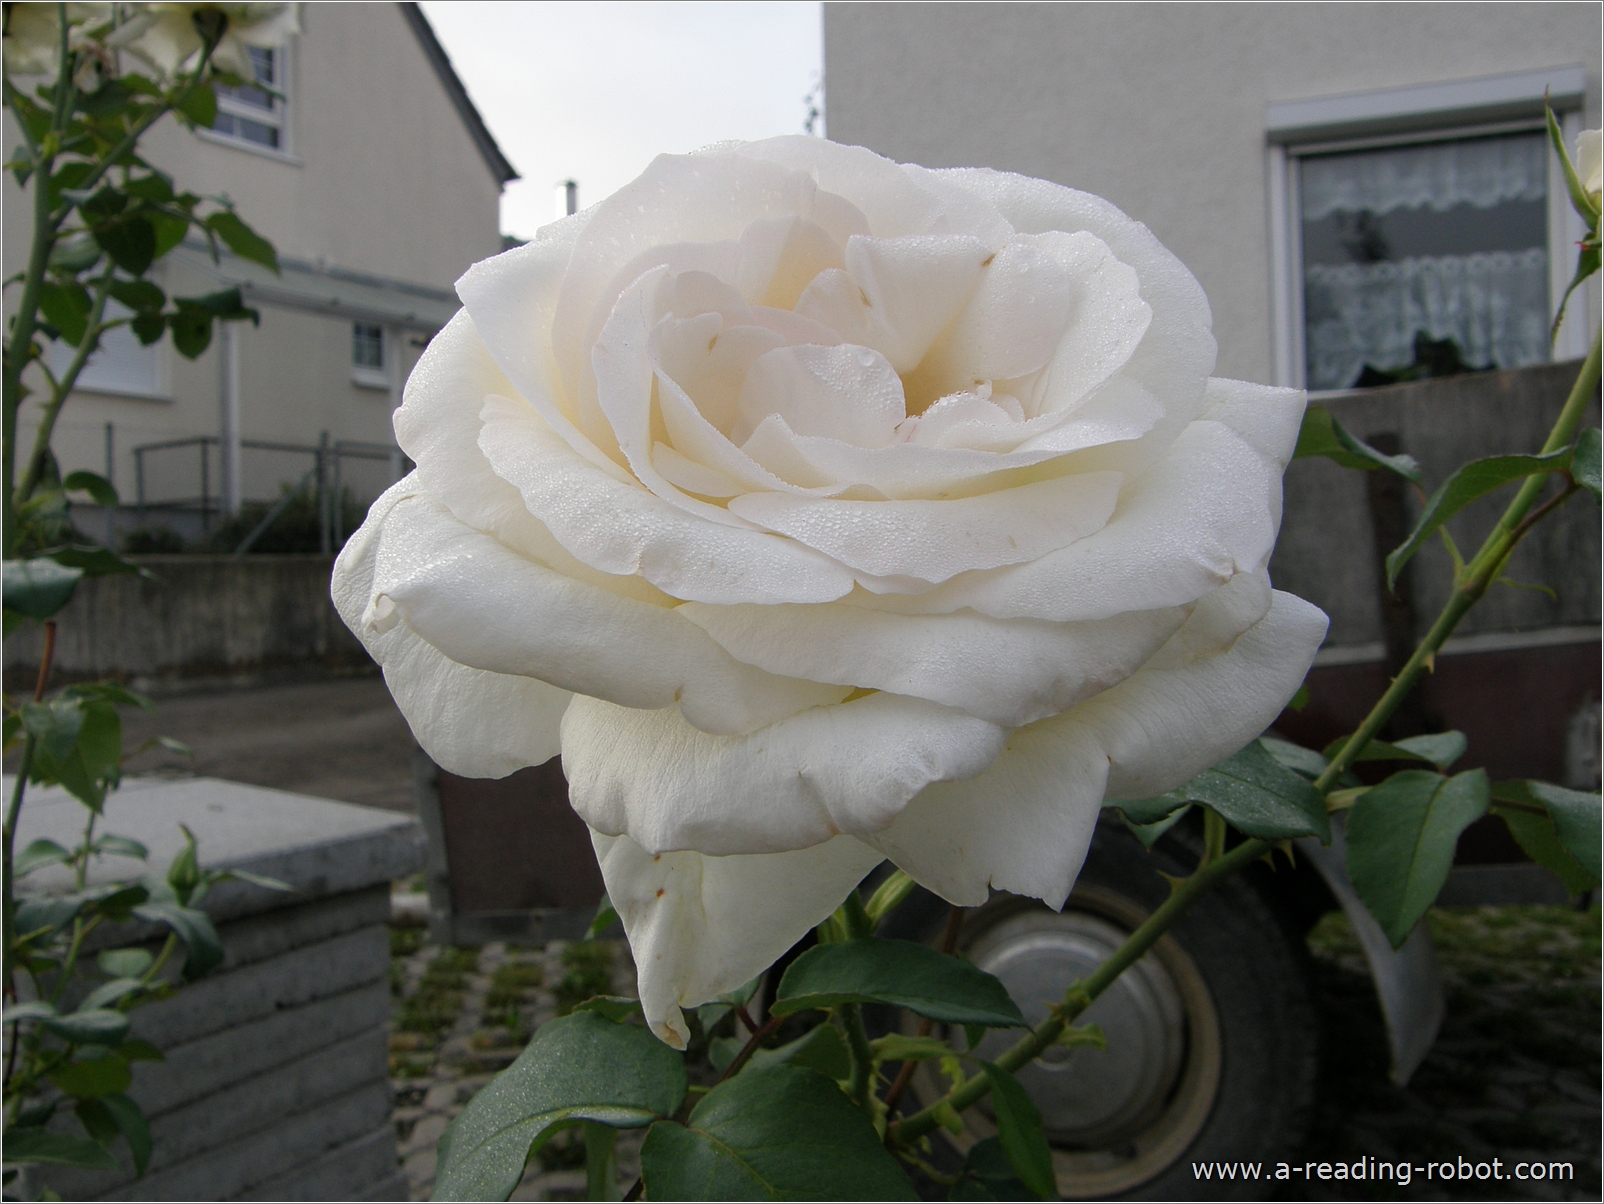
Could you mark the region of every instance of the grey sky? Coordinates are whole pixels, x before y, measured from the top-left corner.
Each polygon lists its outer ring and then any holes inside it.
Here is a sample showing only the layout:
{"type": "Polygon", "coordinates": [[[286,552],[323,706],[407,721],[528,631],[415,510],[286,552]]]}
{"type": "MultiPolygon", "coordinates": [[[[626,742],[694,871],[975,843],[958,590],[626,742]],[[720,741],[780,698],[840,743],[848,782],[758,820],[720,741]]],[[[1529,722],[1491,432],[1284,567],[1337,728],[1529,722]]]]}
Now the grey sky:
{"type": "Polygon", "coordinates": [[[657,153],[687,151],[712,142],[801,132],[807,112],[806,96],[821,67],[820,5],[815,2],[600,2],[482,3],[475,0],[431,0],[423,9],[501,148],[524,178],[508,187],[502,202],[502,230],[525,238],[554,217],[556,181],[572,177],[580,182],[580,205],[595,203],[635,177],[657,153]]]}

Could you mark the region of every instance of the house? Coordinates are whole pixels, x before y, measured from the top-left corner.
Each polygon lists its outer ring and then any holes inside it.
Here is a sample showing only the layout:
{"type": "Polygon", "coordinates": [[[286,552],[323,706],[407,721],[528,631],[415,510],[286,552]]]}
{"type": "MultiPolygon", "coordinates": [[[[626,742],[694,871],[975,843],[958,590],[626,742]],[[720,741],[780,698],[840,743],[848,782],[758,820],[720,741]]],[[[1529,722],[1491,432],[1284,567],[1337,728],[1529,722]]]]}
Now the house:
{"type": "MultiPolygon", "coordinates": [[[[451,285],[471,263],[501,251],[499,193],[516,174],[487,130],[417,4],[301,4],[300,33],[283,46],[251,52],[261,88],[220,89],[216,123],[197,135],[166,119],[145,136],[142,153],[191,192],[229,196],[242,216],[277,247],[279,276],[225,253],[219,263],[200,245],[184,245],[160,262],[155,279],[170,295],[195,295],[237,284],[262,320],[221,325],[212,345],[193,362],[175,353],[169,339],[142,349],[124,327],[110,333],[62,413],[54,445],[63,470],[88,469],[111,477],[125,503],[118,526],[161,521],[191,534],[250,500],[272,500],[284,486],[315,482],[319,461],[328,495],[347,489],[358,507],[370,501],[405,467],[390,425],[402,385],[430,337],[459,307],[451,285]]],[[[29,209],[7,176],[5,214],[6,272],[27,253],[29,209]]],[[[80,524],[101,535],[93,515],[80,524]]]]}

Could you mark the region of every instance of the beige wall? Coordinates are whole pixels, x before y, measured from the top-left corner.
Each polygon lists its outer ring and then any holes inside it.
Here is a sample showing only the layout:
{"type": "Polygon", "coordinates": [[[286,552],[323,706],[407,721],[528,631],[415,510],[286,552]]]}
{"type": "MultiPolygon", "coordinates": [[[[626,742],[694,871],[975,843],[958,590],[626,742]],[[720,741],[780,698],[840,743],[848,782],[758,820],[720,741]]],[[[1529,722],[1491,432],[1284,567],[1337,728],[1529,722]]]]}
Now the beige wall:
{"type": "Polygon", "coordinates": [[[891,158],[934,166],[986,166],[1050,179],[1106,197],[1149,226],[1200,278],[1213,308],[1221,375],[1269,382],[1272,364],[1265,113],[1267,103],[1472,78],[1581,63],[1588,73],[1587,127],[1599,126],[1600,6],[1593,4],[828,4],[824,8],[827,134],[835,141],[864,145],[891,158]]]}
{"type": "MultiPolygon", "coordinates": [[[[302,33],[292,48],[289,155],[278,156],[196,136],[168,119],[147,135],[142,152],[189,191],[230,196],[240,214],[287,256],[446,290],[475,261],[500,252],[499,187],[396,4],[323,3],[301,5],[302,33]]],[[[262,325],[239,324],[242,437],[311,444],[327,429],[330,438],[392,444],[389,394],[356,386],[351,380],[351,324],[347,321],[261,305],[262,325]]],[[[162,400],[76,394],[62,411],[54,444],[64,470],[105,470],[104,427],[110,421],[116,429],[116,481],[126,503],[134,500],[133,448],[136,444],[219,432],[219,340],[213,344],[196,362],[183,359],[165,339],[161,349],[171,390],[162,400]]],[[[245,451],[242,476],[246,499],[273,497],[280,481],[299,479],[309,460],[245,451]]],[[[8,174],[4,184],[5,272],[19,271],[27,252],[31,203],[8,174]]],[[[154,454],[146,463],[153,496],[173,496],[198,489],[197,452],[154,454]]],[[[207,293],[219,285],[168,264],[154,278],[171,294],[207,293]]],[[[403,332],[403,376],[418,360],[420,331],[403,332]]],[[[38,409],[25,405],[18,433],[24,448],[30,445],[38,409]]],[[[369,475],[381,485],[386,467],[359,470],[358,490],[369,475]]],[[[16,135],[7,117],[6,155],[16,135]]],[[[211,490],[219,486],[214,458],[211,490]]]]}

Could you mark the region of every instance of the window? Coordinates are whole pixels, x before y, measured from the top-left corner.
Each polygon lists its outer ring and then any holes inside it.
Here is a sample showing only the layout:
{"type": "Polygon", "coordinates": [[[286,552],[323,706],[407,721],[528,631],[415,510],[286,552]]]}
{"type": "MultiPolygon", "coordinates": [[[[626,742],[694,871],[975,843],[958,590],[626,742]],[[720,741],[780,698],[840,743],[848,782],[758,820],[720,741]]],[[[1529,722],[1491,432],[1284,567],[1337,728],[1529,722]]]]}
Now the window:
{"type": "Polygon", "coordinates": [[[1449,368],[1514,368],[1549,360],[1548,143],[1541,131],[1296,157],[1300,206],[1306,382],[1311,390],[1334,390],[1387,382],[1389,372],[1407,368],[1444,372],[1449,368]]]}
{"type": "Polygon", "coordinates": [[[355,383],[364,387],[379,388],[389,388],[389,378],[386,370],[384,328],[379,325],[359,322],[352,325],[352,376],[355,383]]]}
{"type": "Polygon", "coordinates": [[[212,127],[214,133],[258,147],[281,151],[287,151],[286,101],[287,85],[287,54],[285,48],[247,47],[256,82],[261,86],[217,86],[218,111],[212,127]]]}
{"type": "Polygon", "coordinates": [[[1558,67],[1512,75],[1271,104],[1266,114],[1276,381],[1324,392],[1480,367],[1506,369],[1586,354],[1592,300],[1578,291],[1555,344],[1550,345],[1549,324],[1575,266],[1575,242],[1582,236],[1543,127],[1543,96],[1550,94],[1568,143],[1578,133],[1587,80],[1581,67],[1558,67]]]}
{"type": "MultiPolygon", "coordinates": [[[[80,372],[75,385],[76,390],[143,397],[165,397],[167,392],[162,349],[165,341],[146,346],[142,346],[127,326],[117,326],[101,334],[99,347],[80,372]]],[[[68,368],[76,350],[62,342],[51,343],[47,356],[52,372],[59,374],[68,368]]],[[[107,300],[107,319],[127,317],[130,312],[113,300],[107,300]]]]}

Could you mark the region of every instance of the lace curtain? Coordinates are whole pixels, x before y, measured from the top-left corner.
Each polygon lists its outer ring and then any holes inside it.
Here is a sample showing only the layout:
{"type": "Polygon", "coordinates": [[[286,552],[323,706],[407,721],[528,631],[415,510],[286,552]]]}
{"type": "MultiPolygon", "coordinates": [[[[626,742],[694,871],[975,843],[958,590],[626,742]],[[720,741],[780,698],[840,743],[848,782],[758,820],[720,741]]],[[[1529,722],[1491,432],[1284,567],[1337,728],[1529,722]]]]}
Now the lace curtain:
{"type": "Polygon", "coordinates": [[[1365,209],[1379,215],[1400,207],[1416,208],[1427,206],[1439,212],[1465,202],[1483,209],[1505,202],[1542,200],[1547,194],[1546,144],[1541,136],[1476,139],[1303,159],[1301,177],[1303,218],[1307,221],[1317,221],[1339,211],[1358,212],[1365,209]]]}
{"type": "Polygon", "coordinates": [[[1370,264],[1310,265],[1306,268],[1306,317],[1309,389],[1341,389],[1351,387],[1367,361],[1381,369],[1410,363],[1414,332],[1424,329],[1435,339],[1453,336],[1469,364],[1510,368],[1545,362],[1549,358],[1547,316],[1549,279],[1546,250],[1536,247],[1526,251],[1481,253],[1464,256],[1424,257],[1370,264]]]}
{"type": "MultiPolygon", "coordinates": [[[[1305,265],[1305,314],[1309,389],[1350,388],[1367,362],[1384,370],[1411,363],[1415,331],[1425,330],[1432,339],[1454,338],[1468,364],[1510,368],[1548,361],[1549,275],[1546,248],[1534,247],[1518,251],[1472,251],[1463,255],[1422,256],[1368,263],[1305,265]]],[[[1303,159],[1301,166],[1302,206],[1305,222],[1319,221],[1339,212],[1383,214],[1402,207],[1442,213],[1464,203],[1484,209],[1513,201],[1539,201],[1547,195],[1546,147],[1541,135],[1470,140],[1303,159]]]]}

